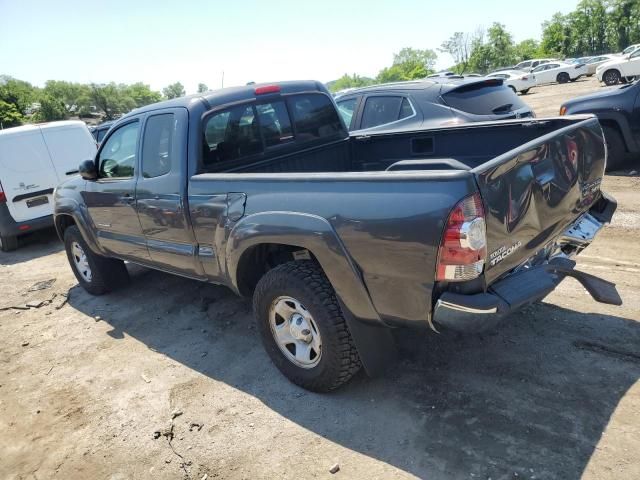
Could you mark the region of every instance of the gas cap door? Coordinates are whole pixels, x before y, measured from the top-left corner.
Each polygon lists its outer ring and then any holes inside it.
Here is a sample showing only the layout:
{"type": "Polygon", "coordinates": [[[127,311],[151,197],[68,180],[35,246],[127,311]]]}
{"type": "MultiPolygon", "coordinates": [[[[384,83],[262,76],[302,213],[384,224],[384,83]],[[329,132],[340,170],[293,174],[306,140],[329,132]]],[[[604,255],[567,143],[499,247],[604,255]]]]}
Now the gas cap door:
{"type": "Polygon", "coordinates": [[[244,215],[247,195],[244,193],[231,192],[227,194],[227,217],[229,221],[234,222],[238,221],[244,215]]]}

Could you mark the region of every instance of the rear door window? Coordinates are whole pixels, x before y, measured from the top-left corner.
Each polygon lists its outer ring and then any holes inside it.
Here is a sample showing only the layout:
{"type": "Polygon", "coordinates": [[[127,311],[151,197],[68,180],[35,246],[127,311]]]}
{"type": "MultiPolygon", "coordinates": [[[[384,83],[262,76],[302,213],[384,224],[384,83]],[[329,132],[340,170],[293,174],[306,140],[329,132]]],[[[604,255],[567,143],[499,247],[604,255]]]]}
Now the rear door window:
{"type": "Polygon", "coordinates": [[[343,127],[333,102],[326,95],[320,94],[302,94],[293,96],[288,99],[289,108],[295,129],[296,140],[301,141],[314,140],[338,135],[344,131],[343,127]]]}
{"type": "Polygon", "coordinates": [[[144,178],[152,178],[167,174],[171,169],[173,144],[175,138],[176,124],[173,113],[155,115],[149,118],[146,123],[143,142],[142,159],[142,169],[144,178]]]}
{"type": "Polygon", "coordinates": [[[366,99],[360,128],[364,129],[387,124],[394,122],[398,120],[412,116],[414,112],[412,106],[407,98],[400,96],[372,96],[366,99]]]}
{"type": "Polygon", "coordinates": [[[476,115],[502,115],[526,107],[526,105],[513,91],[513,90],[505,85],[498,85],[490,81],[488,82],[480,82],[462,86],[443,95],[443,98],[446,104],[457,110],[476,115]]]}

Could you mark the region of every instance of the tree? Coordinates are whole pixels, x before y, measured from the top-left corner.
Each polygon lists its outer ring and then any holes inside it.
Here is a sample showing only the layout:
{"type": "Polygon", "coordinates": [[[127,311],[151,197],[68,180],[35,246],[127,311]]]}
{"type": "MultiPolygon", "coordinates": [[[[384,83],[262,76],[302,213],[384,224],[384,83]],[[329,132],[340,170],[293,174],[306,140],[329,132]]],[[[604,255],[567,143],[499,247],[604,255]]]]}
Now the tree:
{"type": "Polygon", "coordinates": [[[207,85],[203,83],[199,83],[197,88],[197,92],[199,93],[203,93],[209,90],[208,86],[207,85]]]}
{"type": "Polygon", "coordinates": [[[554,56],[560,56],[563,52],[565,41],[565,26],[566,20],[565,16],[558,12],[559,13],[554,14],[551,20],[544,22],[542,26],[543,28],[541,47],[542,51],[547,55],[554,56]]]}
{"type": "Polygon", "coordinates": [[[12,127],[21,125],[25,119],[21,113],[17,108],[15,104],[0,100],[0,129],[12,127]]]}
{"type": "Polygon", "coordinates": [[[44,92],[39,99],[40,106],[39,110],[35,113],[34,118],[35,121],[50,121],[63,120],[68,118],[68,111],[67,107],[62,99],[57,97],[54,97],[44,92]]]}
{"type": "Polygon", "coordinates": [[[4,76],[0,76],[0,100],[10,104],[13,104],[20,114],[24,114],[36,100],[38,90],[29,83],[24,81],[15,79],[9,76],[2,75],[4,76]]]}
{"type": "Polygon", "coordinates": [[[151,90],[150,86],[142,83],[141,81],[124,87],[123,95],[132,99],[137,108],[154,103],[156,103],[162,100],[162,96],[160,92],[151,90]]]}
{"type": "Polygon", "coordinates": [[[455,60],[455,66],[453,69],[455,73],[462,74],[466,72],[468,68],[473,45],[471,34],[460,32],[455,32],[449,39],[442,43],[440,48],[438,50],[442,52],[447,53],[455,60]]]}
{"type": "Polygon", "coordinates": [[[107,84],[90,84],[90,97],[92,102],[96,108],[104,113],[107,120],[113,119],[118,115],[125,113],[136,107],[135,101],[129,96],[125,94],[127,85],[111,83],[107,84]]]}
{"type": "Polygon", "coordinates": [[[528,60],[540,56],[540,45],[537,40],[531,39],[527,39],[517,44],[514,49],[516,58],[515,61],[517,63],[521,61],[528,60]]]}
{"type": "Polygon", "coordinates": [[[185,91],[183,86],[179,81],[168,86],[163,89],[163,93],[166,98],[169,99],[177,98],[185,95],[185,91]]]}
{"type": "Polygon", "coordinates": [[[57,110],[58,106],[53,107],[52,100],[55,99],[61,101],[64,108],[67,113],[77,113],[81,110],[88,109],[90,101],[90,91],[88,86],[84,84],[75,83],[63,81],[49,80],[45,83],[40,100],[41,105],[43,97],[54,110],[57,110]]]}
{"type": "Polygon", "coordinates": [[[369,85],[373,83],[372,79],[366,77],[362,77],[354,73],[353,75],[349,75],[345,73],[342,77],[328,84],[329,91],[335,92],[349,88],[355,88],[369,85]]]}
{"type": "Polygon", "coordinates": [[[393,82],[404,81],[409,80],[402,68],[398,65],[394,65],[392,66],[383,68],[378,74],[376,79],[378,83],[388,83],[393,82]]]}
{"type": "Polygon", "coordinates": [[[406,79],[412,79],[423,78],[433,71],[437,59],[437,55],[433,50],[427,49],[423,50],[406,47],[402,49],[398,53],[394,55],[392,67],[399,67],[406,79]]]}

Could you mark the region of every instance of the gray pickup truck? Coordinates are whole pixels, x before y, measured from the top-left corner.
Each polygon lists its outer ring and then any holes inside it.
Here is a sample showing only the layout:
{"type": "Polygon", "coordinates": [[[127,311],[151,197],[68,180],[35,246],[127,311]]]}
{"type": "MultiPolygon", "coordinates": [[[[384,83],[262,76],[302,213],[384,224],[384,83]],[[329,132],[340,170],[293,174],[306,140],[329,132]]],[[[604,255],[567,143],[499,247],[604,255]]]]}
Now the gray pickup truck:
{"type": "Polygon", "coordinates": [[[598,119],[589,115],[467,124],[422,130],[349,135],[325,86],[311,80],[230,88],[150,105],[132,112],[114,123],[95,157],[80,164],[80,175],[60,185],[55,191],[55,224],[78,282],[91,294],[103,294],[127,281],[126,261],[202,281],[225,285],[240,295],[253,297],[255,316],[266,350],[279,369],[293,382],[313,391],[328,391],[344,384],[362,367],[373,375],[392,361],[394,327],[449,328],[472,333],[489,327],[519,307],[547,296],[566,275],[578,279],[598,302],[621,304],[615,285],[578,271],[570,257],[584,249],[603,225],[610,221],[617,204],[599,189],[606,162],[606,149],[598,119]]]}

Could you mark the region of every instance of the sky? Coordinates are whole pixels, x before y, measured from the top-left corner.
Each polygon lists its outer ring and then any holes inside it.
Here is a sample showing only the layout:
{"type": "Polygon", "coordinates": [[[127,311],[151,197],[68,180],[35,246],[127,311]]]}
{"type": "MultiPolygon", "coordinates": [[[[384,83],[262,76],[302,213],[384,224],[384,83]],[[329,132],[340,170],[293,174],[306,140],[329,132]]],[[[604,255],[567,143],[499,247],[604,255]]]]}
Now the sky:
{"type": "MultiPolygon", "coordinates": [[[[224,71],[224,86],[243,85],[250,81],[261,82],[299,79],[334,80],[346,73],[374,77],[381,68],[391,65],[394,53],[405,47],[436,49],[456,31],[473,32],[480,26],[488,27],[495,21],[505,24],[516,40],[541,37],[541,23],[559,11],[567,13],[574,9],[579,0],[537,0],[533,3],[498,0],[397,0],[393,1],[327,0],[322,1],[188,0],[107,0],[103,1],[55,0],[0,0],[0,72],[41,86],[49,79],[89,83],[131,83],[142,81],[156,90],[179,80],[191,94],[201,81],[212,89],[221,87],[224,71]]],[[[439,52],[438,69],[444,69],[453,63],[450,56],[439,52]]]]}

